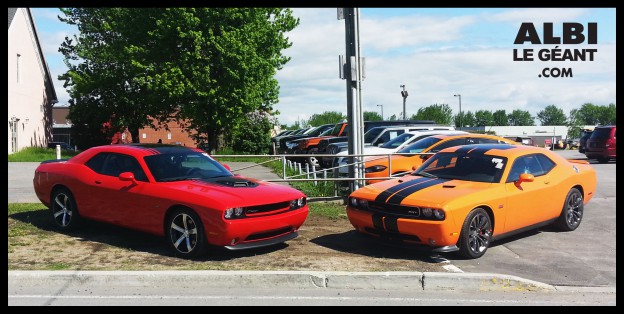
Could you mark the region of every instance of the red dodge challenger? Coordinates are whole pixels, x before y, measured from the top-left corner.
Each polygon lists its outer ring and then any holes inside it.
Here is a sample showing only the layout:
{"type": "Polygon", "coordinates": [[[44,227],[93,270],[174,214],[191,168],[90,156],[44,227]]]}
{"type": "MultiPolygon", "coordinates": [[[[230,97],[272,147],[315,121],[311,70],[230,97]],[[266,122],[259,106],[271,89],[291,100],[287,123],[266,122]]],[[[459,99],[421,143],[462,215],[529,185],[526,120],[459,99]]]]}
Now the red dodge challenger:
{"type": "Polygon", "coordinates": [[[82,219],[96,220],[163,236],[178,255],[186,257],[198,256],[211,246],[233,250],[253,248],[277,244],[290,240],[298,236],[298,230],[309,214],[306,195],[294,188],[232,174],[227,168],[200,149],[160,144],[131,144],[93,147],[67,160],[54,160],[42,162],[35,171],[33,183],[37,197],[49,208],[56,225],[62,230],[70,230],[79,226],[82,219]]]}

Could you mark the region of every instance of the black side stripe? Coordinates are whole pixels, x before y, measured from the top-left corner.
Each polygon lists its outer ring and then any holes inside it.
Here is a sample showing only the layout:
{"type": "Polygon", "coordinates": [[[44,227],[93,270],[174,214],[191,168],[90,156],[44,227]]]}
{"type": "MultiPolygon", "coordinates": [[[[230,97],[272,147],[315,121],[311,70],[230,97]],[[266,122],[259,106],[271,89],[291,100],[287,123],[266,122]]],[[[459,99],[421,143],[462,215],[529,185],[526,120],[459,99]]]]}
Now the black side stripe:
{"type": "Polygon", "coordinates": [[[386,202],[388,204],[400,205],[400,204],[405,198],[414,193],[423,189],[450,181],[449,179],[434,179],[417,185],[411,186],[405,189],[398,192],[388,199],[386,202]]]}
{"type": "Polygon", "coordinates": [[[398,191],[411,186],[417,184],[431,180],[431,179],[422,177],[424,178],[420,178],[405,182],[393,186],[382,192],[376,197],[375,202],[384,203],[390,197],[398,191]]]}
{"type": "Polygon", "coordinates": [[[500,144],[474,144],[470,145],[462,146],[456,150],[456,153],[464,153],[477,154],[482,155],[493,149],[503,150],[515,148],[514,147],[513,145],[508,145],[508,147],[501,146],[500,144]]]}

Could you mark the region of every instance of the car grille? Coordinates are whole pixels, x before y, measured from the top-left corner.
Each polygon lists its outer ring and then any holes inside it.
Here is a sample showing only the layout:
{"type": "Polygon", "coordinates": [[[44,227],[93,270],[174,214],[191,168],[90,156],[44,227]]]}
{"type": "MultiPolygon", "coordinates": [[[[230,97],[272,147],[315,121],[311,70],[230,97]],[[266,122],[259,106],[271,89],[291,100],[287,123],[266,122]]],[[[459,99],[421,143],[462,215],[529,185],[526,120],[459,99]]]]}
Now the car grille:
{"type": "Polygon", "coordinates": [[[265,215],[275,211],[281,212],[290,208],[290,201],[284,202],[254,206],[250,206],[245,208],[245,215],[249,217],[257,216],[261,215],[265,215]]]}
{"type": "Polygon", "coordinates": [[[421,208],[417,207],[397,205],[375,202],[369,202],[368,205],[370,211],[381,214],[385,216],[390,216],[398,218],[421,218],[421,208]]]}

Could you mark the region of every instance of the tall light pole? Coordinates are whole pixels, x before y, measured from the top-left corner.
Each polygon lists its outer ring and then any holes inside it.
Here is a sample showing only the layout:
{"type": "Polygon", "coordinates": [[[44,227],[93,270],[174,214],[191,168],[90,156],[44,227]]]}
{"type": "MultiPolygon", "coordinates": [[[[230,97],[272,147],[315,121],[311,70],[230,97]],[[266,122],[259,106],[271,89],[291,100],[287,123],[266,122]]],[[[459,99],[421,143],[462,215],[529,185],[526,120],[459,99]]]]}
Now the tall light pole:
{"type": "Polygon", "coordinates": [[[381,104],[380,104],[376,106],[381,107],[381,115],[383,121],[384,118],[383,109],[383,105],[381,104]]]}
{"type": "Polygon", "coordinates": [[[459,126],[461,129],[462,125],[462,118],[461,101],[461,94],[456,94],[453,96],[458,97],[459,97],[459,126]]]}
{"type": "Polygon", "coordinates": [[[401,94],[403,98],[403,120],[406,120],[406,98],[408,97],[408,93],[405,88],[405,85],[400,85],[401,89],[402,87],[403,89],[401,92],[401,94]]]}

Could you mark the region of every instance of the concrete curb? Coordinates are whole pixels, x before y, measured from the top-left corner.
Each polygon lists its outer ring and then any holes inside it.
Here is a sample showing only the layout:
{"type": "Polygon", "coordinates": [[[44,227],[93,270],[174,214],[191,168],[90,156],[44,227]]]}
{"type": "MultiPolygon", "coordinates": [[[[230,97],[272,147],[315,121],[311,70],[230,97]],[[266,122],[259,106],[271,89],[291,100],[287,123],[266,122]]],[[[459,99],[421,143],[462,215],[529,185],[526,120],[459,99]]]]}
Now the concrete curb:
{"type": "Polygon", "coordinates": [[[98,285],[131,287],[178,286],[202,288],[303,288],[391,290],[464,291],[557,291],[554,286],[513,276],[495,274],[465,273],[407,272],[349,272],[297,271],[212,271],[205,271],[8,271],[8,285],[14,287],[25,285],[55,287],[87,287],[91,285],[98,285]]]}

